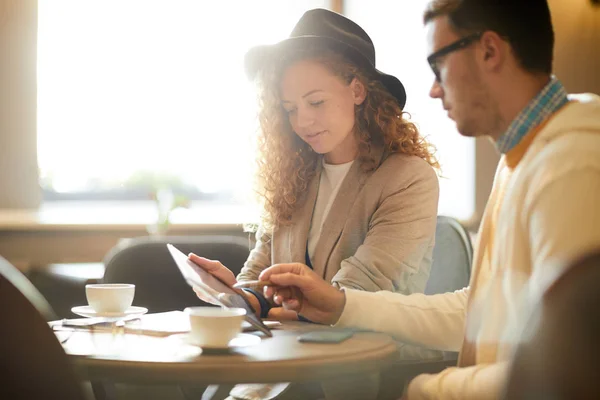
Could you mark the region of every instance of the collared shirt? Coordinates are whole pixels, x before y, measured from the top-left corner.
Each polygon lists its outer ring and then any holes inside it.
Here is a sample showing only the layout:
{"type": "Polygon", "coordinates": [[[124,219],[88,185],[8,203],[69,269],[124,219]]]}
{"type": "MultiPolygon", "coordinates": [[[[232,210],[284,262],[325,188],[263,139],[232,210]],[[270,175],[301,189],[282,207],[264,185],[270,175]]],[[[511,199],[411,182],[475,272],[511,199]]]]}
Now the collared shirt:
{"type": "Polygon", "coordinates": [[[561,82],[553,75],[550,80],[538,94],[528,104],[517,116],[512,122],[507,131],[500,136],[496,143],[498,149],[502,154],[506,153],[518,144],[526,134],[545,120],[552,114],[568,102],[567,93],[561,82]]]}

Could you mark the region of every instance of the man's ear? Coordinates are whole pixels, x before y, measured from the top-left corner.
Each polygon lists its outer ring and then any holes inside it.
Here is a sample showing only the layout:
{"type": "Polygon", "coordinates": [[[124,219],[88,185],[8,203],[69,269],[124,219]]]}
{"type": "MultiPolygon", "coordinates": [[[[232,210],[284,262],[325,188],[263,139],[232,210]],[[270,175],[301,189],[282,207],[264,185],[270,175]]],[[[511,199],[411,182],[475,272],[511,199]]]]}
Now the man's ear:
{"type": "Polygon", "coordinates": [[[491,31],[487,31],[482,34],[480,41],[482,48],[482,59],[484,67],[488,70],[492,71],[496,71],[500,69],[504,63],[510,51],[510,47],[508,43],[499,36],[496,32],[491,31]]]}
{"type": "Polygon", "coordinates": [[[352,91],[355,105],[359,105],[363,103],[366,97],[366,88],[365,86],[358,78],[354,77],[351,82],[350,84],[350,88],[352,91]]]}

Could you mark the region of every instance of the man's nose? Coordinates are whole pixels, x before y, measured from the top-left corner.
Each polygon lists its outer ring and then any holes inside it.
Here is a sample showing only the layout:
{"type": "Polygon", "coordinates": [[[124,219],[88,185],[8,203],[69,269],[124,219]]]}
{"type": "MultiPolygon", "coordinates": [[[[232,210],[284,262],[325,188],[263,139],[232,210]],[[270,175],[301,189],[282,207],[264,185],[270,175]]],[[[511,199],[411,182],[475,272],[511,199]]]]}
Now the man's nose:
{"type": "Polygon", "coordinates": [[[433,84],[430,89],[429,96],[432,98],[441,98],[443,94],[443,90],[440,84],[437,80],[434,80],[433,84]]]}

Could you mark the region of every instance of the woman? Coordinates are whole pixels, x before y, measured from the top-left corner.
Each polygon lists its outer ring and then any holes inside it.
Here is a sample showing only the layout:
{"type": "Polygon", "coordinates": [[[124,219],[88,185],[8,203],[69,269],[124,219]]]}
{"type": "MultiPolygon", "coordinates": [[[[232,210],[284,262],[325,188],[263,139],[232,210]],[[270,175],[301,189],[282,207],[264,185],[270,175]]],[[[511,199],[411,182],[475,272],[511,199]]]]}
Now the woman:
{"type": "MultiPolygon", "coordinates": [[[[334,286],[371,291],[388,290],[407,294],[424,290],[430,269],[436,222],[438,197],[437,162],[415,126],[404,118],[403,112],[406,96],[402,82],[375,69],[375,55],[372,40],[358,25],[339,14],[322,9],[305,12],[288,39],[274,45],[252,48],[245,58],[248,74],[257,80],[260,92],[259,185],[265,212],[256,236],[257,243],[236,280],[256,280],[263,269],[275,263],[304,262],[334,286]]],[[[298,319],[294,312],[276,308],[258,291],[247,290],[246,295],[260,316],[282,319],[298,319]]],[[[191,254],[192,261],[231,284],[236,282],[234,275],[222,264],[191,254]]]]}

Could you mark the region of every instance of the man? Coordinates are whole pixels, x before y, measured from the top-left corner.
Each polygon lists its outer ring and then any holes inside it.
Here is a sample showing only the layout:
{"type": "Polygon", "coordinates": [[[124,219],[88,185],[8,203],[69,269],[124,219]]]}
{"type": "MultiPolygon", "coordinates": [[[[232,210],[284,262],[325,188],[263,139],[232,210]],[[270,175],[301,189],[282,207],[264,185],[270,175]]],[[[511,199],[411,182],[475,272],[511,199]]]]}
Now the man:
{"type": "Polygon", "coordinates": [[[424,18],[430,55],[428,61],[436,76],[430,95],[439,99],[463,136],[490,136],[502,154],[492,191],[480,226],[469,287],[456,292],[430,296],[420,294],[402,295],[384,291],[374,293],[335,289],[298,264],[277,264],[263,272],[260,277],[277,285],[265,288],[265,294],[286,307],[315,322],[383,331],[402,341],[435,349],[460,351],[459,365],[436,375],[420,375],[408,387],[409,399],[473,399],[497,397],[505,378],[507,362],[515,341],[526,298],[542,291],[557,273],[556,260],[575,258],[600,243],[600,97],[591,94],[567,97],[564,86],[551,74],[554,39],[547,0],[435,0],[428,5],[424,18]]]}

